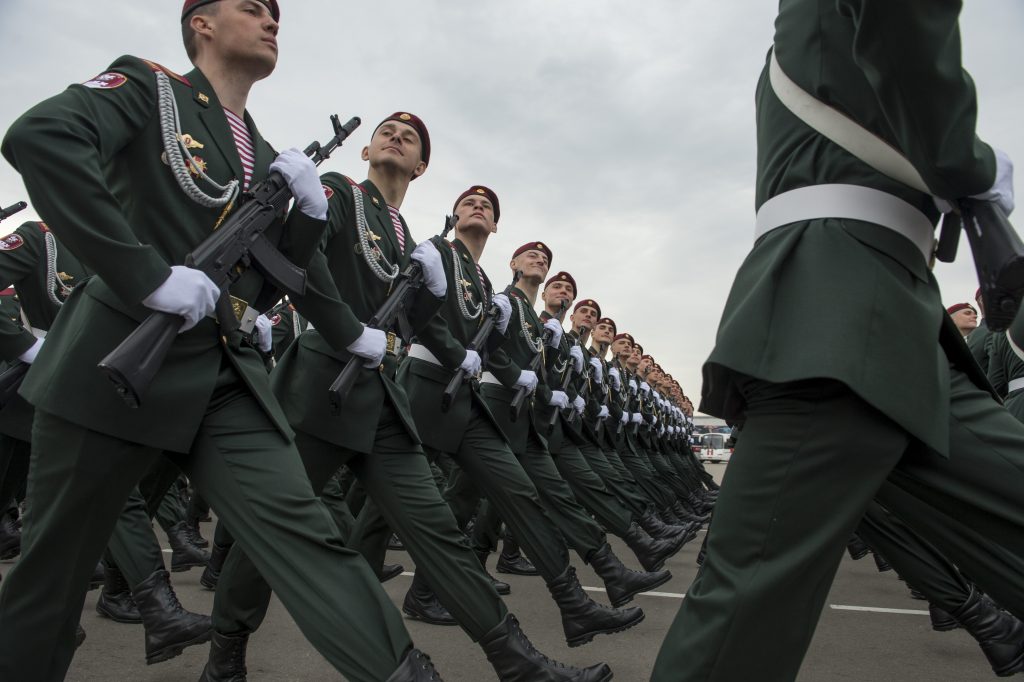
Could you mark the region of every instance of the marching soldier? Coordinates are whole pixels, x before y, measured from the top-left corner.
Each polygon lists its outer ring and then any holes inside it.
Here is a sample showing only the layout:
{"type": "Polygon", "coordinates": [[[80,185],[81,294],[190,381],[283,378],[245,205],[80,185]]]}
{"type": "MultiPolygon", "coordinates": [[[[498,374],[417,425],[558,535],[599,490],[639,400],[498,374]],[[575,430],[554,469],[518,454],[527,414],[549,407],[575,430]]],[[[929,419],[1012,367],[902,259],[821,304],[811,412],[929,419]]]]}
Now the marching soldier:
{"type": "MultiPolygon", "coordinates": [[[[998,405],[945,309],[929,266],[938,211],[932,195],[951,202],[970,195],[1012,210],[1011,164],[976,137],[974,84],[960,66],[959,4],[782,1],[775,24],[775,40],[757,90],[758,127],[757,240],[737,274],[705,372],[701,411],[744,425],[709,531],[707,559],[662,646],[652,680],[672,682],[719,679],[795,679],[846,543],[872,497],[966,573],[983,590],[1016,615],[1024,615],[1024,516],[1019,493],[1024,485],[1024,427],[998,405]]],[[[983,611],[981,596],[973,592],[950,613],[961,622],[982,624],[1007,653],[997,674],[1009,675],[1024,669],[1024,631],[1011,618],[983,611]]]]}

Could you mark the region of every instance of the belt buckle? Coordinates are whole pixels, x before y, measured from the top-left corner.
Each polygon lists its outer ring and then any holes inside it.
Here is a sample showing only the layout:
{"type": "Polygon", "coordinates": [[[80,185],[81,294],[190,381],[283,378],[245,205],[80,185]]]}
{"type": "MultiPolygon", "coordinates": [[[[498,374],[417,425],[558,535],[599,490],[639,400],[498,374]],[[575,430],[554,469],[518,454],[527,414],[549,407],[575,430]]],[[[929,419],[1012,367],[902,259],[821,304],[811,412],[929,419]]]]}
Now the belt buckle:
{"type": "Polygon", "coordinates": [[[386,332],[386,353],[395,356],[398,354],[398,347],[399,345],[397,341],[398,337],[394,332],[386,332]]]}
{"type": "Polygon", "coordinates": [[[248,334],[252,332],[255,326],[255,322],[259,315],[257,311],[244,300],[232,295],[230,299],[232,310],[239,323],[239,330],[243,333],[248,334]]]}

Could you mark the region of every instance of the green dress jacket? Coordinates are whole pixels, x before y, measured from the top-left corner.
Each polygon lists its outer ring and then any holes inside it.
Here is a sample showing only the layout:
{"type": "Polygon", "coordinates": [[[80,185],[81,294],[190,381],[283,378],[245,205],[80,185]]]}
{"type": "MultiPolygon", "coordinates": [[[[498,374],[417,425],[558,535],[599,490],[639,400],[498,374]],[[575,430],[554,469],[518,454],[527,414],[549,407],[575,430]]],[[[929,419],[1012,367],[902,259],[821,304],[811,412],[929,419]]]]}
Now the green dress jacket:
{"type": "MultiPolygon", "coordinates": [[[[417,334],[417,340],[432,353],[441,365],[411,357],[404,361],[399,371],[398,380],[408,393],[419,434],[426,446],[442,452],[455,452],[459,447],[474,406],[500,430],[501,426],[481,396],[477,381],[466,378],[446,413],[442,408],[443,395],[448,383],[465,358],[467,348],[487,312],[493,290],[485,274],[482,280],[472,256],[460,240],[437,241],[448,285],[448,294],[440,310],[417,334]],[[460,298],[472,320],[464,313],[460,298]],[[479,309],[479,315],[471,317],[479,309]]],[[[495,329],[488,339],[485,349],[478,349],[485,363],[504,352],[500,347],[506,338],[495,329]]],[[[519,375],[519,369],[504,361],[499,361],[500,367],[494,373],[504,385],[514,384],[519,375]]]]}
{"type": "MultiPolygon", "coordinates": [[[[775,383],[827,377],[841,382],[935,451],[948,454],[949,364],[959,365],[981,386],[988,385],[942,306],[935,278],[910,241],[881,226],[853,220],[825,218],[789,224],[762,235],[740,267],[724,310],[715,345],[704,369],[701,411],[735,422],[745,409],[735,381],[739,373],[775,383]]],[[[775,51],[784,72],[805,90],[887,141],[911,161],[935,196],[952,199],[984,192],[995,178],[994,154],[975,134],[976,104],[973,83],[961,67],[957,19],[960,3],[782,0],[776,24],[775,51]]],[[[877,189],[902,198],[934,221],[939,216],[930,196],[883,176],[800,121],[778,100],[769,83],[767,63],[756,92],[758,144],[756,206],[787,190],[825,183],[849,183],[877,189]]]]}
{"type": "Polygon", "coordinates": [[[987,364],[987,376],[995,391],[1004,398],[1004,406],[1019,420],[1024,422],[1024,387],[1016,387],[1010,390],[1010,381],[1024,379],[1024,361],[1012,349],[1005,334],[990,334],[986,346],[987,364]]]}
{"type": "MultiPolygon", "coordinates": [[[[222,345],[215,320],[207,319],[177,337],[138,409],[128,408],[96,365],[150,313],[140,301],[154,291],[219,222],[223,209],[205,207],[185,195],[165,161],[158,107],[156,73],[167,73],[180,120],[181,134],[189,136],[196,162],[220,185],[244,175],[225,113],[206,77],[197,68],[182,78],[138,57],[122,56],[105,73],[36,105],[10,127],[1,148],[5,158],[22,174],[32,202],[57,237],[94,276],[73,292],[63,307],[20,391],[31,404],[69,421],[121,439],[173,451],[189,451],[226,357],[280,432],[290,438],[291,432],[272,393],[261,357],[236,331],[222,345]]],[[[280,220],[266,234],[293,263],[303,267],[314,252],[325,223],[293,211],[285,226],[280,220]]],[[[246,111],[245,118],[255,149],[254,183],[264,179],[275,154],[246,111]]],[[[264,277],[249,269],[230,290],[232,295],[252,303],[266,290],[264,277]]],[[[324,316],[324,325],[336,334],[334,321],[324,316]]],[[[216,193],[208,184],[198,181],[207,193],[216,193]]]]}
{"type": "MultiPolygon", "coordinates": [[[[378,368],[361,368],[357,379],[339,415],[330,413],[329,387],[351,356],[343,349],[362,334],[363,326],[388,298],[392,284],[376,275],[369,263],[389,264],[403,270],[408,267],[415,245],[405,221],[401,219],[405,248],[401,250],[394,226],[382,193],[368,180],[357,183],[338,173],[328,173],[321,177],[328,199],[328,224],[321,251],[314,258],[314,262],[324,262],[326,267],[311,267],[306,295],[290,297],[301,313],[305,302],[314,299],[332,302],[336,317],[347,332],[343,345],[332,344],[319,323],[314,321],[315,328],[304,332],[285,350],[271,376],[274,389],[293,427],[331,443],[363,453],[372,452],[385,399],[394,407],[410,435],[419,443],[405,391],[395,383],[398,357],[390,352],[378,368]],[[356,191],[362,204],[370,249],[365,253],[359,237],[356,191]]],[[[410,324],[415,331],[431,318],[442,302],[421,286],[408,306],[410,324]]],[[[396,337],[401,342],[400,329],[393,329],[396,337]]]]}

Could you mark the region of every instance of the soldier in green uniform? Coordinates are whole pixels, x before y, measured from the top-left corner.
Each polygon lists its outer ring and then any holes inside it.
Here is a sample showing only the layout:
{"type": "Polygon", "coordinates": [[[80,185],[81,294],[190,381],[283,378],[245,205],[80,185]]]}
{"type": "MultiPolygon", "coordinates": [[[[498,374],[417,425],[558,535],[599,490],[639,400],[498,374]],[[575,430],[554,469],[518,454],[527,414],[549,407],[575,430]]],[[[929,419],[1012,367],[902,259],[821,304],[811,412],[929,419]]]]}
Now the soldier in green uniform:
{"type": "MultiPolygon", "coordinates": [[[[975,136],[976,103],[972,81],[960,66],[959,2],[936,4],[781,0],[774,43],[757,89],[758,155],[756,243],[736,276],[704,375],[702,411],[742,424],[743,430],[714,510],[704,570],[692,585],[657,659],[652,679],[659,681],[795,679],[846,543],[872,498],[952,561],[984,591],[1017,616],[1024,614],[1024,429],[996,400],[943,306],[929,263],[938,211],[932,196],[951,201],[972,195],[1012,210],[1011,165],[975,136]]],[[[1001,676],[1024,669],[1024,629],[996,615],[986,624],[990,635],[1005,648],[1001,676]]],[[[950,613],[962,623],[982,620],[981,597],[975,592],[950,613]]]]}
{"type": "MultiPolygon", "coordinates": [[[[500,679],[605,681],[612,673],[604,663],[582,670],[552,662],[532,647],[486,577],[439,493],[421,445],[404,387],[395,381],[399,353],[409,333],[422,333],[444,300],[452,300],[437,243],[415,243],[399,211],[412,181],[424,173],[430,160],[430,137],[424,122],[411,113],[398,111],[379,123],[361,156],[369,165],[368,179],[358,183],[337,173],[329,173],[320,178],[328,206],[328,228],[316,258],[327,266],[323,271],[311,269],[308,292],[291,296],[300,312],[307,301],[321,299],[331,303],[334,317],[343,328],[344,344],[334,343],[317,320],[288,347],[272,373],[272,384],[292,428],[305,471],[317,495],[342,464],[350,467],[390,526],[398,533],[417,566],[417,575],[430,575],[440,599],[474,641],[479,642],[500,679]],[[386,299],[394,281],[415,260],[423,269],[424,283],[407,305],[409,327],[381,330],[363,326],[386,299]],[[351,357],[363,366],[347,400],[338,415],[331,413],[327,389],[351,357]]],[[[244,576],[246,588],[218,594],[214,610],[214,641],[208,666],[220,679],[242,674],[246,640],[266,615],[271,589],[262,581],[258,559],[234,545],[223,569],[244,576]]]]}
{"type": "Polygon", "coordinates": [[[956,327],[966,339],[978,326],[978,314],[976,309],[970,304],[965,302],[955,304],[947,308],[947,312],[953,320],[956,327]]]}
{"type": "MultiPolygon", "coordinates": [[[[350,680],[427,680],[433,667],[412,645],[399,615],[359,555],[344,548],[322,505],[314,498],[281,409],[271,391],[261,355],[242,329],[222,337],[210,315],[221,292],[205,274],[180,264],[230,209],[241,188],[264,179],[272,166],[286,179],[297,203],[286,224],[278,220],[265,234],[299,267],[309,264],[324,228],[327,206],[313,163],[294,149],[277,156],[260,136],[245,106],[251,85],[273,72],[277,56],[278,6],[273,0],[186,0],[181,29],[194,70],[182,77],[136,57],[121,57],[105,72],[36,106],[12,125],[2,145],[3,155],[21,172],[32,200],[53,231],[95,276],[69,296],[24,382],[21,393],[35,408],[30,475],[31,509],[25,523],[22,557],[0,591],[0,678],[33,681],[62,679],[71,659],[75,629],[89,578],[129,491],[163,451],[169,451],[257,564],[311,643],[350,680]],[[183,326],[137,409],[128,408],[95,365],[155,310],[182,316],[183,326]],[[241,161],[239,144],[253,151],[251,164],[241,161]],[[244,122],[233,136],[229,116],[244,122]]],[[[341,344],[349,338],[326,306],[309,305],[305,311],[323,333],[341,344]]],[[[230,290],[239,300],[256,302],[266,282],[256,270],[246,270],[230,290]]],[[[155,581],[134,586],[134,592],[165,602],[173,598],[166,583],[155,581]]],[[[233,579],[227,569],[221,585],[230,592],[233,579]]]]}
{"type": "Polygon", "coordinates": [[[966,342],[969,349],[980,367],[984,369],[988,367],[988,352],[987,347],[988,341],[991,336],[991,332],[984,318],[984,306],[981,297],[980,287],[976,292],[975,299],[981,317],[978,321],[977,328],[966,337],[966,342]]]}

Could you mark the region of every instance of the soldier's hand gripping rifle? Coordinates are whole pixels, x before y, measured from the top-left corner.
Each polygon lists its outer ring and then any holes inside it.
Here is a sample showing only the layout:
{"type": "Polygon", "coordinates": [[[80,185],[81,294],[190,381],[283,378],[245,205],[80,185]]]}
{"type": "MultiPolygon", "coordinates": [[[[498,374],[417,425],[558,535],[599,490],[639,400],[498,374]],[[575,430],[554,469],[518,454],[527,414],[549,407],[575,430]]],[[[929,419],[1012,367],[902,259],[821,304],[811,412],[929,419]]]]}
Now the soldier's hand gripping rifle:
{"type": "MultiPolygon", "coordinates": [[[[497,305],[492,303],[485,315],[473,338],[466,347],[467,351],[471,350],[476,351],[485,347],[497,321],[500,311],[497,305]]],[[[461,366],[455,373],[447,385],[442,397],[442,411],[447,412],[466,378],[466,372],[461,366]]],[[[501,292],[508,297],[517,284],[523,273],[517,269],[514,274],[512,282],[501,292]]]]}
{"type": "MultiPolygon", "coordinates": [[[[556,407],[549,418],[547,426],[548,432],[552,431],[558,418],[559,414],[563,414],[568,424],[572,425],[575,421],[578,415],[574,406],[571,405],[566,409],[567,413],[556,407]]],[[[579,347],[587,342],[591,330],[585,326],[581,326],[579,334],[575,336],[575,346],[579,347]]],[[[563,378],[560,387],[561,391],[566,392],[572,380],[574,372],[574,368],[570,367],[563,378]]],[[[587,370],[585,365],[584,374],[587,370]]]]}
{"type": "MultiPolygon", "coordinates": [[[[423,284],[423,273],[421,264],[417,261],[413,260],[394,282],[389,295],[367,323],[367,327],[385,331],[390,329],[397,323],[403,327],[408,327],[406,308],[411,302],[413,297],[423,284]]],[[[355,383],[362,366],[363,359],[352,354],[329,388],[329,399],[331,413],[336,416],[340,414],[341,408],[355,383]]],[[[434,238],[435,245],[440,244],[455,226],[458,220],[456,215],[446,217],[444,227],[439,237],[434,238]]],[[[402,336],[408,341],[412,336],[411,331],[403,331],[402,336]]]]}
{"type": "MultiPolygon", "coordinates": [[[[539,375],[544,357],[544,348],[548,345],[553,334],[552,331],[545,328],[541,337],[541,350],[532,357],[528,367],[529,370],[539,375]]],[[[528,394],[525,385],[518,388],[510,405],[511,415],[511,421],[516,422],[519,416],[528,394]]],[[[568,306],[569,300],[563,299],[560,303],[559,311],[556,315],[549,319],[560,319],[565,310],[568,306]]]]}
{"type": "Polygon", "coordinates": [[[1,221],[17,213],[26,208],[28,204],[24,201],[20,201],[6,208],[0,209],[0,221],[1,221]]]}
{"type": "Polygon", "coordinates": [[[994,202],[963,198],[957,203],[955,211],[945,215],[935,258],[944,262],[952,262],[955,257],[961,228],[966,230],[977,272],[985,321],[990,330],[997,332],[1005,330],[1017,315],[1024,292],[1024,244],[1000,207],[994,202]]]}
{"type": "MultiPolygon", "coordinates": [[[[185,259],[185,265],[202,271],[219,287],[221,294],[217,302],[216,314],[223,337],[239,327],[228,292],[229,286],[240,277],[245,268],[252,266],[275,287],[289,293],[303,293],[305,289],[305,271],[288,261],[265,236],[265,232],[286,208],[293,195],[284,178],[275,172],[244,195],[248,199],[185,259]]],[[[97,365],[109,376],[119,394],[130,407],[138,407],[142,396],[162,364],[184,321],[182,317],[170,313],[152,312],[124,341],[97,365]]],[[[331,119],[335,134],[324,146],[315,141],[303,151],[318,166],[360,125],[360,118],[354,117],[343,126],[335,114],[331,119]]]]}

